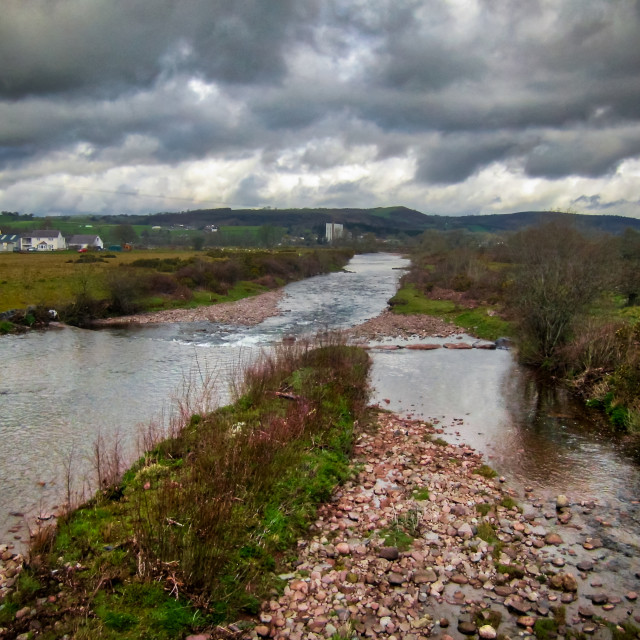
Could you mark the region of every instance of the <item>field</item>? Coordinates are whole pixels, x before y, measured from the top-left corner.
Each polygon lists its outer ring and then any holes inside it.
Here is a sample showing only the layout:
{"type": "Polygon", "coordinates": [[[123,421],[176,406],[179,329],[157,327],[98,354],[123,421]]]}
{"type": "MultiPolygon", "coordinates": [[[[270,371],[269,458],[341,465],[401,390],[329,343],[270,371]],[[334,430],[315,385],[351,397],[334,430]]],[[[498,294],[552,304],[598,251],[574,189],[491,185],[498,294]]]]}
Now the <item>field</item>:
{"type": "Polygon", "coordinates": [[[145,250],[117,253],[104,252],[96,255],[103,258],[105,262],[85,263],[78,262],[80,255],[73,251],[38,253],[0,253],[0,312],[12,309],[24,308],[30,305],[42,305],[56,308],[72,300],[76,294],[85,289],[98,299],[107,295],[102,283],[104,274],[115,267],[128,264],[140,258],[153,258],[162,259],[178,257],[182,259],[187,259],[202,254],[189,250],[161,250],[145,250]]]}

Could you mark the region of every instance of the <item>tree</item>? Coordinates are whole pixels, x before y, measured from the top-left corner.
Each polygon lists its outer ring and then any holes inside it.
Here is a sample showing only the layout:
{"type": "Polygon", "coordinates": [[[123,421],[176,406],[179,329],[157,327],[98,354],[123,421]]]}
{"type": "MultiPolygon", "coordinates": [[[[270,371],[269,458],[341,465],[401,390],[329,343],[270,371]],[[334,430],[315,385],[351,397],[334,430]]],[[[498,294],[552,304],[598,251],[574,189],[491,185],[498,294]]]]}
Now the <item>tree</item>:
{"type": "Polygon", "coordinates": [[[123,223],[118,225],[114,228],[112,233],[114,238],[122,244],[129,243],[135,243],[138,239],[138,235],[133,226],[127,223],[123,223]]]}
{"type": "Polygon", "coordinates": [[[553,367],[556,351],[568,342],[579,318],[583,316],[590,304],[601,294],[607,283],[607,275],[602,244],[583,236],[574,228],[565,224],[553,222],[519,232],[508,241],[514,268],[508,301],[517,319],[520,337],[520,355],[525,362],[553,367]]]}
{"type": "Polygon", "coordinates": [[[626,297],[628,306],[635,306],[640,300],[640,233],[630,228],[623,233],[618,242],[619,246],[620,261],[619,280],[618,287],[621,293],[626,297]]]}
{"type": "Polygon", "coordinates": [[[266,248],[272,248],[281,240],[283,233],[282,229],[269,224],[265,224],[260,226],[257,232],[257,237],[260,244],[266,248]]]}
{"type": "Polygon", "coordinates": [[[193,249],[196,251],[201,251],[203,248],[205,243],[205,239],[203,235],[197,235],[193,237],[192,242],[193,249]]]}

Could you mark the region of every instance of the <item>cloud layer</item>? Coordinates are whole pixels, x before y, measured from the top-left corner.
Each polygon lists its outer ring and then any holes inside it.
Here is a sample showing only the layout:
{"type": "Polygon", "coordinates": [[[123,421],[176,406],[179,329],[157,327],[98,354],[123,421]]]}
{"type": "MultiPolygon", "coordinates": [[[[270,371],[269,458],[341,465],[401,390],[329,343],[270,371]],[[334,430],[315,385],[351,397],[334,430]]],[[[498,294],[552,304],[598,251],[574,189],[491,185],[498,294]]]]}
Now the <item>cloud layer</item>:
{"type": "Polygon", "coordinates": [[[0,35],[0,208],[38,213],[123,213],[219,206],[381,206],[400,203],[429,213],[454,214],[557,208],[640,216],[640,4],[633,0],[271,0],[5,0],[0,35]]]}

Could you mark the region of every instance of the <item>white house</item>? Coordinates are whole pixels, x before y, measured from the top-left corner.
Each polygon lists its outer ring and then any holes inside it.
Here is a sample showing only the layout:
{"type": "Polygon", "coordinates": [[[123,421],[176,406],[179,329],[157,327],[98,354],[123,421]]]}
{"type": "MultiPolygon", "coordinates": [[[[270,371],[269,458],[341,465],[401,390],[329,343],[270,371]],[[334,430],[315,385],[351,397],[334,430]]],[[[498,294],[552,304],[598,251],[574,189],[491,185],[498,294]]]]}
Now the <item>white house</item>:
{"type": "Polygon", "coordinates": [[[12,252],[15,248],[20,249],[20,236],[16,234],[0,234],[0,252],[12,252]]]}
{"type": "Polygon", "coordinates": [[[21,237],[20,247],[22,251],[36,250],[39,251],[49,251],[66,249],[66,241],[62,234],[59,230],[34,230],[22,234],[21,237]]]}
{"type": "Polygon", "coordinates": [[[103,242],[99,236],[93,234],[89,235],[83,234],[78,235],[74,235],[67,240],[67,247],[75,249],[98,249],[102,250],[104,247],[103,242]]]}

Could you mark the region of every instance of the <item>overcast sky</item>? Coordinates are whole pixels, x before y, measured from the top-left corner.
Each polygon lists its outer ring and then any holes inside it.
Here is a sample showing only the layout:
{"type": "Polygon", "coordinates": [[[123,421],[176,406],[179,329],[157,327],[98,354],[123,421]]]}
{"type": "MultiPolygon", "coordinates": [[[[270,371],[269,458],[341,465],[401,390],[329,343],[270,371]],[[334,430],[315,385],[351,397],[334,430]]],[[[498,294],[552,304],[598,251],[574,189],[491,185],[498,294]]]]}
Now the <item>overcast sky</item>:
{"type": "Polygon", "coordinates": [[[0,209],[41,215],[60,213],[140,213],[216,207],[363,207],[403,205],[428,213],[451,215],[553,209],[640,216],[640,2],[629,0],[3,0],[0,27],[0,209]]]}

